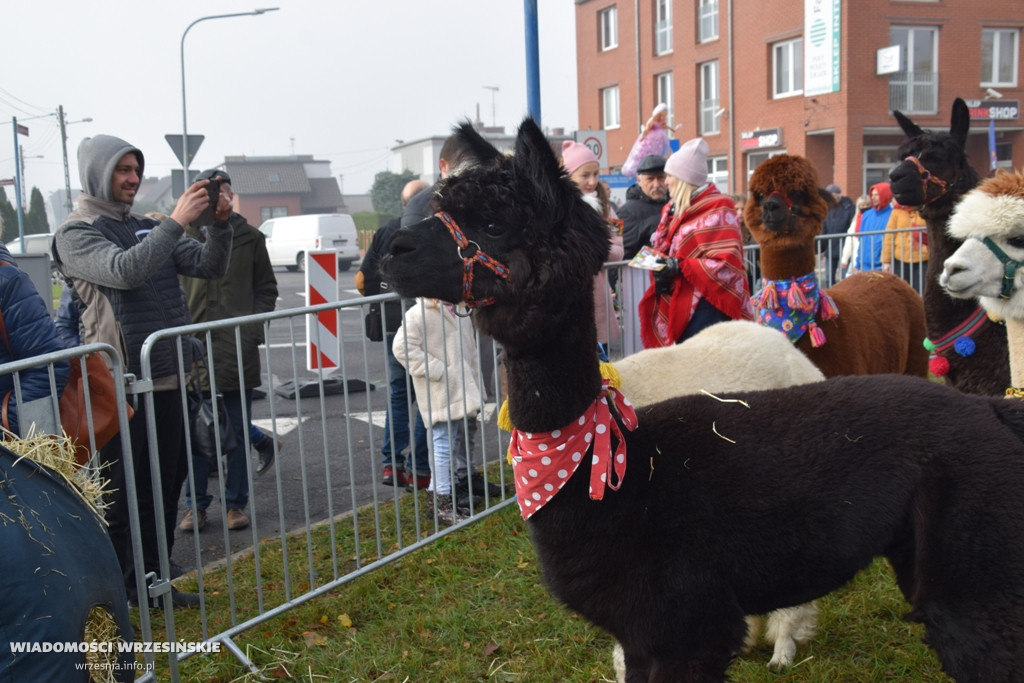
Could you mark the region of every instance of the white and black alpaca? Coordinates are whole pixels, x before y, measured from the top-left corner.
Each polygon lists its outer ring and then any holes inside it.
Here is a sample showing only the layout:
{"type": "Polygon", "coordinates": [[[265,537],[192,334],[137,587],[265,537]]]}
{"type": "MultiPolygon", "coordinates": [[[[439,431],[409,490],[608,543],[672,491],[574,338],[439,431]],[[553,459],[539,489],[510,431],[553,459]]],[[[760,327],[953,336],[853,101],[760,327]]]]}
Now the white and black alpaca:
{"type": "Polygon", "coordinates": [[[963,243],[945,263],[940,283],[950,295],[960,299],[978,300],[986,311],[1005,321],[1008,346],[1010,378],[1006,388],[1006,396],[1024,399],[1024,248],[1024,174],[1000,171],[997,175],[984,181],[961,200],[950,219],[948,232],[963,243]]]}
{"type": "Polygon", "coordinates": [[[702,395],[671,399],[637,410],[638,428],[632,429],[631,408],[604,387],[598,364],[591,286],[607,252],[607,230],[562,172],[544,133],[529,118],[520,126],[513,156],[502,155],[466,123],[457,130],[475,149],[479,163],[445,179],[437,193],[437,215],[394,234],[381,271],[403,297],[427,296],[476,307],[475,324],[501,344],[505,353],[517,492],[548,588],[562,602],[614,636],[624,646],[628,681],[721,681],[746,632],[744,616],[808,602],[841,586],[879,555],[891,560],[901,589],[946,670],[956,681],[1006,682],[1024,680],[1024,420],[1020,403],[963,394],[919,378],[890,375],[843,377],[787,389],[729,395],[733,402],[702,395]]]}
{"type": "Polygon", "coordinates": [[[908,138],[900,147],[897,156],[902,160],[890,173],[891,188],[896,202],[906,206],[917,206],[927,225],[929,259],[926,271],[923,296],[930,349],[934,353],[930,367],[934,374],[945,377],[946,383],[968,393],[1001,395],[1009,381],[1006,333],[1002,327],[991,323],[974,300],[953,299],[944,292],[938,281],[945,262],[963,242],[947,233],[947,225],[954,208],[964,195],[978,184],[980,178],[968,161],[965,149],[970,123],[969,109],[963,99],[957,98],[952,105],[950,131],[926,131],[898,111],[893,114],[908,138]]]}

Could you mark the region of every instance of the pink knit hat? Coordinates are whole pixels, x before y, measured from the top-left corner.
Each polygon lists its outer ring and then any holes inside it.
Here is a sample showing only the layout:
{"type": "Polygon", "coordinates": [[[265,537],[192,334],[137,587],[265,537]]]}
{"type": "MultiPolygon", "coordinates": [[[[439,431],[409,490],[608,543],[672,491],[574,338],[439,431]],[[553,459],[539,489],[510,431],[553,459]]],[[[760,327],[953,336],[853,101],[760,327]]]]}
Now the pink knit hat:
{"type": "Polygon", "coordinates": [[[707,160],[709,149],[707,142],[702,138],[694,138],[683,144],[680,149],[671,155],[665,163],[665,172],[687,183],[697,186],[703,185],[707,180],[708,175],[707,160]]]}
{"type": "Polygon", "coordinates": [[[589,162],[600,163],[598,158],[586,145],[569,140],[565,140],[562,145],[562,152],[563,166],[568,174],[571,174],[581,166],[589,162]]]}

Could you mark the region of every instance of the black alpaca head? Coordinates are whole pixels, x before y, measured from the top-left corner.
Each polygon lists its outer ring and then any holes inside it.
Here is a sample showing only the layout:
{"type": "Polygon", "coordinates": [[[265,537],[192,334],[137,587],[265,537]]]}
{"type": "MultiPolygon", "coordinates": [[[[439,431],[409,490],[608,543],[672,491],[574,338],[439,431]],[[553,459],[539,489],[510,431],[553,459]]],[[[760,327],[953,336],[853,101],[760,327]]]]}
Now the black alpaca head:
{"type": "Polygon", "coordinates": [[[565,175],[549,143],[532,119],[526,118],[520,127],[512,156],[501,154],[466,122],[454,130],[473,148],[476,160],[442,181],[435,200],[437,215],[396,232],[381,263],[381,272],[402,297],[424,296],[477,307],[476,322],[481,329],[499,340],[528,341],[538,328],[567,315],[580,316],[586,309],[592,311],[592,282],[609,252],[609,231],[598,214],[582,198],[578,189],[565,175]],[[462,248],[458,242],[460,233],[464,238],[462,248]],[[478,260],[465,261],[478,253],[478,260]]]}
{"type": "Polygon", "coordinates": [[[960,197],[976,185],[979,177],[968,161],[965,148],[970,122],[970,114],[965,102],[958,97],[953,104],[949,132],[937,132],[924,130],[900,112],[894,110],[894,115],[908,138],[896,152],[901,161],[889,174],[894,198],[900,205],[921,207],[922,215],[945,213],[951,210],[960,197]]]}

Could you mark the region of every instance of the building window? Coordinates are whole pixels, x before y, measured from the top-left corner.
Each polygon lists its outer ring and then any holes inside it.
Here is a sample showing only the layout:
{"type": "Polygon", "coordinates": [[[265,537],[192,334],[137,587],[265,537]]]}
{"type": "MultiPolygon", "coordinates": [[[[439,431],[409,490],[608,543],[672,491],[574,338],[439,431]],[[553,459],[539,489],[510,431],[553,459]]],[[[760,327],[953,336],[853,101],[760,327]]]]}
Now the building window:
{"type": "Polygon", "coordinates": [[[699,118],[700,123],[699,134],[703,135],[710,134],[716,134],[720,132],[719,122],[722,112],[719,106],[718,65],[717,59],[700,65],[700,85],[699,118]]]}
{"type": "Polygon", "coordinates": [[[893,26],[890,30],[890,45],[900,46],[900,63],[905,70],[891,74],[889,81],[889,109],[909,113],[938,113],[938,74],[937,70],[938,56],[938,30],[933,27],[917,27],[893,26]]]}
{"type": "Polygon", "coordinates": [[[271,219],[280,217],[287,216],[287,207],[281,206],[276,206],[272,207],[261,207],[260,213],[261,223],[271,219]]]}
{"type": "Polygon", "coordinates": [[[664,103],[667,107],[667,116],[666,120],[669,128],[674,128],[673,81],[673,77],[671,71],[666,73],[658,74],[655,78],[656,103],[664,103]]]}
{"type": "Polygon", "coordinates": [[[602,102],[602,120],[604,129],[609,129],[618,128],[620,124],[619,99],[619,86],[612,86],[601,90],[602,102]]]}
{"type": "Polygon", "coordinates": [[[867,194],[868,190],[872,185],[883,182],[889,182],[889,171],[895,167],[900,160],[897,154],[897,146],[873,146],[864,148],[863,179],[862,187],[863,191],[859,194],[867,194]]]}
{"type": "Polygon", "coordinates": [[[779,149],[766,152],[754,152],[747,154],[747,170],[746,174],[748,188],[749,186],[749,179],[758,166],[765,161],[770,158],[777,155],[786,153],[786,149],[779,149]]]}
{"type": "Polygon", "coordinates": [[[982,29],[982,57],[981,86],[1000,86],[1017,87],[1019,31],[1015,29],[982,29]]]}
{"type": "Polygon", "coordinates": [[[601,51],[605,51],[613,49],[617,47],[617,10],[616,6],[611,6],[599,12],[600,38],[600,47],[601,51]]]}
{"type": "Polygon", "coordinates": [[[781,98],[801,94],[803,90],[803,51],[802,38],[776,43],[773,47],[773,98],[781,98]]]}
{"type": "Polygon", "coordinates": [[[671,0],[654,0],[655,4],[655,55],[663,55],[672,52],[672,4],[671,0]]]}
{"type": "Polygon", "coordinates": [[[719,190],[724,192],[728,185],[728,161],[726,156],[708,157],[709,175],[709,180],[715,184],[719,190]]]}
{"type": "Polygon", "coordinates": [[[712,40],[716,40],[719,36],[718,19],[719,15],[718,10],[718,0],[699,0],[698,5],[698,42],[704,42],[712,40]]]}

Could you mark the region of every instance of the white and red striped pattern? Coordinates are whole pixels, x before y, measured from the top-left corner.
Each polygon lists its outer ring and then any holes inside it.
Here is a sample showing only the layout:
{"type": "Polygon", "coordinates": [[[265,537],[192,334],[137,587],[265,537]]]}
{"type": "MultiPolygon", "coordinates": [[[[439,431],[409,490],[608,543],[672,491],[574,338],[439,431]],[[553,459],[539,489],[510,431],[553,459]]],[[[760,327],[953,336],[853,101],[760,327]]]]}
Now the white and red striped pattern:
{"type": "MultiPolygon", "coordinates": [[[[309,352],[307,356],[307,370],[312,371],[319,369],[329,370],[339,367],[339,320],[338,311],[334,309],[307,316],[306,326],[309,352]]],[[[311,251],[306,254],[306,276],[307,304],[311,306],[340,300],[338,276],[338,253],[332,249],[323,251],[311,251]]]]}

